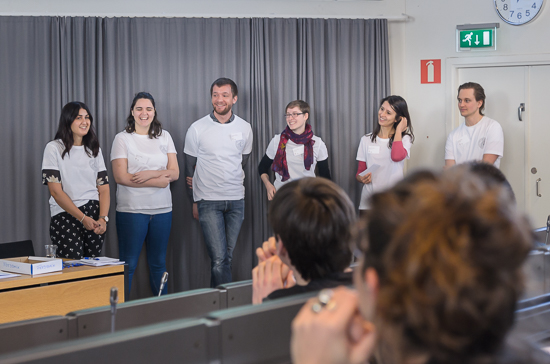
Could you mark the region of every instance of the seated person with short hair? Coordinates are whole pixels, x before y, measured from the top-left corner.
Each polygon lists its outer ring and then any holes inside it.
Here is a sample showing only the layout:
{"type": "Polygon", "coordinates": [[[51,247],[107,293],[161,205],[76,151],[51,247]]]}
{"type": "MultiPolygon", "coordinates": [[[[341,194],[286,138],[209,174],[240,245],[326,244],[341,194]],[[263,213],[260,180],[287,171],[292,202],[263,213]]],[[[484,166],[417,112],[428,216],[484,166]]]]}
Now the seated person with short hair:
{"type": "Polygon", "coordinates": [[[471,172],[479,177],[486,183],[490,185],[494,184],[503,186],[510,192],[513,203],[516,204],[515,194],[510,183],[507,179],[503,172],[492,164],[480,161],[472,161],[465,163],[469,168],[471,172]]]}
{"type": "Polygon", "coordinates": [[[269,207],[269,220],[275,235],[257,249],[259,264],[252,270],[253,282],[253,303],[257,304],[266,298],[271,299],[343,285],[350,285],[352,281],[351,273],[344,272],[351,262],[352,255],[349,247],[350,227],[356,218],[354,206],[348,196],[338,185],[324,178],[304,178],[287,183],[279,189],[269,207]]]}

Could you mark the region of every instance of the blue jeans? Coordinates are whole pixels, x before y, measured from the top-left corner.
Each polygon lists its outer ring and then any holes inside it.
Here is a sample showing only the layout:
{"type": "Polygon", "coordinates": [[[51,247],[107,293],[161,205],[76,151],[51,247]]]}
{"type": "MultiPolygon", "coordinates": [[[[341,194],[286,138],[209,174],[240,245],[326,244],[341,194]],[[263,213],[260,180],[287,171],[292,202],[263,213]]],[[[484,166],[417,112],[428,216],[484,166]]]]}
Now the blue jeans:
{"type": "Polygon", "coordinates": [[[232,281],[232,256],[244,217],[244,199],[239,200],[217,201],[210,201],[202,200],[197,202],[200,223],[202,228],[204,238],[211,261],[211,287],[215,287],[232,281]]]}
{"type": "MultiPolygon", "coordinates": [[[[129,267],[128,280],[129,278],[129,290],[131,289],[132,279],[134,273],[137,265],[144,241],[146,241],[146,252],[150,273],[150,283],[152,291],[155,296],[158,294],[163,273],[166,271],[166,256],[172,220],[172,212],[160,214],[150,215],[138,213],[129,213],[116,211],[116,225],[118,237],[119,251],[119,258],[127,263],[129,267]]],[[[161,293],[164,294],[168,293],[166,285],[161,293]]]]}

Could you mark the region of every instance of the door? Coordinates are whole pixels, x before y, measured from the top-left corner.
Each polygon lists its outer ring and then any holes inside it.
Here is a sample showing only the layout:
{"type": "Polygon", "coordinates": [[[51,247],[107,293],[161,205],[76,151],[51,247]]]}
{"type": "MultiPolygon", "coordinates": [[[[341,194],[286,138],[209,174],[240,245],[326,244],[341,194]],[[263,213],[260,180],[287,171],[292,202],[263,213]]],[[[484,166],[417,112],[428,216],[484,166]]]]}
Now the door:
{"type": "Polygon", "coordinates": [[[529,122],[527,126],[528,139],[527,140],[527,146],[528,156],[526,186],[526,198],[527,208],[533,224],[535,228],[546,226],[547,217],[550,215],[550,159],[550,103],[548,100],[548,80],[550,80],[550,65],[529,67],[529,101],[526,106],[529,114],[529,122]],[[538,195],[537,192],[537,183],[538,185],[538,195]]]}
{"type": "MultiPolygon", "coordinates": [[[[490,67],[460,68],[458,80],[460,85],[466,82],[477,82],[484,88],[486,97],[484,116],[485,115],[499,122],[503,129],[504,135],[504,151],[500,166],[501,171],[506,175],[515,193],[518,207],[524,212],[526,208],[525,193],[526,160],[525,137],[526,112],[523,113],[522,122],[518,117],[518,108],[521,103],[526,103],[526,83],[528,66],[511,66],[509,67],[490,67]]],[[[465,120],[459,115],[458,106],[455,110],[461,123],[465,120]]]]}

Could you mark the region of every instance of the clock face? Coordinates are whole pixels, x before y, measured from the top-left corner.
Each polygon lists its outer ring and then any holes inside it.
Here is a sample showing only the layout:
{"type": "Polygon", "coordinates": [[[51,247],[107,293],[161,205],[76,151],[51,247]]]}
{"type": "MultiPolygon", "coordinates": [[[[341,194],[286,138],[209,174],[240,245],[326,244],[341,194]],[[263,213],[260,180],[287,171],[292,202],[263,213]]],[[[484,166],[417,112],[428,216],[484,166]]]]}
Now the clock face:
{"type": "Polygon", "coordinates": [[[514,25],[521,25],[533,20],[540,11],[543,5],[544,0],[494,0],[495,8],[499,16],[507,23],[514,25]]]}

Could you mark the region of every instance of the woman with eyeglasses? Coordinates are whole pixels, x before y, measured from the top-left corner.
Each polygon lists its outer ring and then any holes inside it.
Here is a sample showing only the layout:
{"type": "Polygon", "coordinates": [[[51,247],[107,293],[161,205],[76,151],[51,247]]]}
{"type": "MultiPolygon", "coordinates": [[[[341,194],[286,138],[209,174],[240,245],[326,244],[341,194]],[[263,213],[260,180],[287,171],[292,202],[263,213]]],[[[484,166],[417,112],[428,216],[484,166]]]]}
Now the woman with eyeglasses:
{"type": "Polygon", "coordinates": [[[315,177],[315,167],[317,166],[320,177],[331,179],[328,161],[328,152],[325,144],[320,137],[314,135],[308,121],[310,113],[310,107],[307,102],[300,100],[294,100],[287,105],[285,115],[287,126],[281,134],[277,134],[271,141],[258,167],[259,174],[266,188],[268,200],[272,200],[277,190],[287,182],[305,177],[315,177]],[[271,166],[275,174],[275,182],[271,184],[268,173],[271,166]]]}
{"type": "Polygon", "coordinates": [[[54,139],[45,146],[42,167],[42,178],[43,184],[47,185],[51,194],[50,203],[51,218],[50,227],[50,237],[53,243],[57,248],[57,256],[62,258],[79,259],[86,257],[95,257],[101,254],[108,218],[110,203],[110,196],[107,172],[99,142],[93,127],[93,117],[88,107],[82,102],[74,101],[66,104],[62,109],[57,132],[54,139]]]}
{"type": "Polygon", "coordinates": [[[358,168],[356,174],[357,181],[363,184],[359,209],[361,211],[369,209],[368,198],[374,193],[390,187],[403,178],[403,172],[405,160],[410,158],[410,151],[414,138],[411,120],[406,101],[400,96],[391,95],[381,100],[378,115],[378,119],[374,126],[374,131],[362,137],[360,143],[357,154],[358,168]]]}

